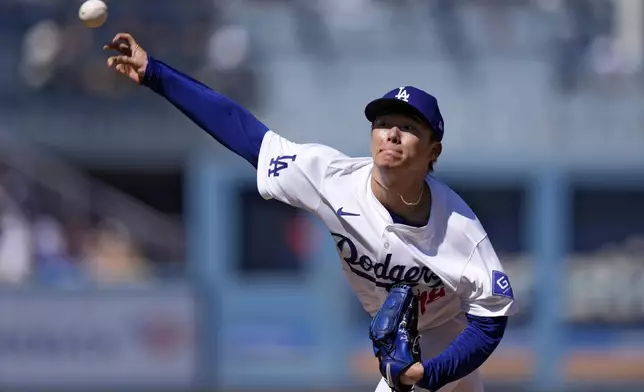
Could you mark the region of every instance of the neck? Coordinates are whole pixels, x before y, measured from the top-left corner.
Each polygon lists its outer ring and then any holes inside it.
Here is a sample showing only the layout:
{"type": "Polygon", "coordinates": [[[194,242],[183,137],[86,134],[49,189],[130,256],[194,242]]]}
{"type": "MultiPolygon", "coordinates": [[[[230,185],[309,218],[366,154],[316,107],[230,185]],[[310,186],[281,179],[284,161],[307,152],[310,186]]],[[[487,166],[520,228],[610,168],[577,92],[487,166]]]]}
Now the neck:
{"type": "Polygon", "coordinates": [[[374,194],[378,200],[386,209],[410,222],[423,224],[428,221],[431,204],[431,195],[424,176],[414,176],[410,180],[409,176],[397,176],[393,173],[387,172],[375,167],[372,173],[371,187],[374,194]]]}

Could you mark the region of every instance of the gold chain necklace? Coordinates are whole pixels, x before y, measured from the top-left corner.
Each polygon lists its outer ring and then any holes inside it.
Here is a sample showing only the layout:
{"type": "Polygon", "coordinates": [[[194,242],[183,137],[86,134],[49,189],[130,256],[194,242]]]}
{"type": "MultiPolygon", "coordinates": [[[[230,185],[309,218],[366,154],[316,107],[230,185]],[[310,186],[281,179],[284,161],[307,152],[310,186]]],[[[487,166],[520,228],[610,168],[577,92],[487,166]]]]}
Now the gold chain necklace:
{"type": "MultiPolygon", "coordinates": [[[[410,206],[415,206],[419,204],[421,200],[424,193],[424,187],[425,189],[424,185],[421,190],[421,192],[416,202],[407,202],[400,193],[397,192],[401,200],[405,205],[410,206]]],[[[372,177],[376,183],[384,189],[390,191],[391,191],[391,189],[379,182],[376,178],[372,176],[372,177]]]]}

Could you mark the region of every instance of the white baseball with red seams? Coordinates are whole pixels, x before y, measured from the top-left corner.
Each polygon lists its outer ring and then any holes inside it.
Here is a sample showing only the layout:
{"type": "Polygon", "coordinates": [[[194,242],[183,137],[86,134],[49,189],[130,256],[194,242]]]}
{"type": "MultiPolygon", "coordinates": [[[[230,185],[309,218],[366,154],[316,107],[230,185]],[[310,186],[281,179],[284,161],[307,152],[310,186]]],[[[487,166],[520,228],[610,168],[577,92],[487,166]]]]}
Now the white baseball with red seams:
{"type": "Polygon", "coordinates": [[[97,28],[101,26],[106,22],[108,15],[108,8],[105,2],[98,0],[87,0],[80,6],[78,14],[80,19],[86,27],[93,28],[97,28]]]}
{"type": "MultiPolygon", "coordinates": [[[[396,282],[415,284],[419,300],[419,325],[423,359],[431,358],[446,349],[467,325],[466,314],[484,317],[509,316],[517,311],[509,281],[484,229],[476,216],[463,200],[445,184],[431,175],[425,176],[432,198],[430,219],[424,227],[415,227],[394,223],[390,214],[374,195],[371,188],[372,158],[351,158],[327,146],[316,144],[296,144],[269,130],[265,135],[261,146],[257,170],[257,182],[259,193],[266,199],[274,199],[315,214],[325,223],[335,241],[341,264],[351,286],[365,310],[373,317],[387,296],[387,287],[396,282]]],[[[469,383],[476,386],[480,381],[477,371],[459,381],[445,386],[440,391],[455,391],[469,383]]],[[[386,390],[380,385],[376,391],[386,390]]]]}

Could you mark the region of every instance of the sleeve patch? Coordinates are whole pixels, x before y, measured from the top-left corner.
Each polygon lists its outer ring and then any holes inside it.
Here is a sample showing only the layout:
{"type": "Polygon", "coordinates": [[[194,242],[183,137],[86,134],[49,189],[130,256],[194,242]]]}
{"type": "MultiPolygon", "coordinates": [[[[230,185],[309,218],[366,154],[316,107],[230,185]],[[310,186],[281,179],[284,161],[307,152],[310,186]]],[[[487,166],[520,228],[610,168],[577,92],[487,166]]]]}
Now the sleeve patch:
{"type": "Polygon", "coordinates": [[[493,287],[492,291],[493,295],[505,297],[513,299],[513,292],[508,276],[504,273],[499,271],[493,270],[492,273],[493,287]]]}
{"type": "Polygon", "coordinates": [[[282,155],[271,159],[269,165],[268,173],[268,177],[279,177],[279,172],[289,167],[289,161],[293,163],[296,159],[296,155],[282,155]]]}

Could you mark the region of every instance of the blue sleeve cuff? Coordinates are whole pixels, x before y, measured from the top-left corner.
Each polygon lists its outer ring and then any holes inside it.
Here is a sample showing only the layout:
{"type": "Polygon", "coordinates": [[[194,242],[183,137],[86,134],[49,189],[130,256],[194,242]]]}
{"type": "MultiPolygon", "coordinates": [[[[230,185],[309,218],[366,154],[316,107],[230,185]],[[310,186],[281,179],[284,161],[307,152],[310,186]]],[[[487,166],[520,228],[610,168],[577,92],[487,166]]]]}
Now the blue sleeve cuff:
{"type": "Polygon", "coordinates": [[[156,66],[156,60],[152,56],[148,54],[147,57],[148,60],[144,77],[142,81],[142,85],[146,86],[154,90],[154,87],[159,84],[159,74],[158,70],[156,66]]]}

